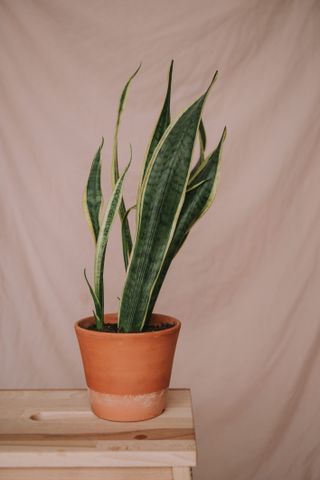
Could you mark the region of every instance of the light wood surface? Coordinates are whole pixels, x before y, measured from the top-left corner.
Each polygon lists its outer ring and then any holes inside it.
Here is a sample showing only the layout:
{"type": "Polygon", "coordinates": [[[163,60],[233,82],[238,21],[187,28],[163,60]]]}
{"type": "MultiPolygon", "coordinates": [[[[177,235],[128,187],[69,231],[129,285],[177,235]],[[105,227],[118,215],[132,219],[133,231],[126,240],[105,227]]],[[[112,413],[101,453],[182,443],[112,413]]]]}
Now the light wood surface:
{"type": "Polygon", "coordinates": [[[141,422],[113,422],[102,420],[94,416],[89,407],[86,390],[0,390],[0,478],[8,480],[38,480],[86,479],[143,480],[149,478],[155,480],[181,480],[190,479],[190,467],[196,465],[196,449],[190,391],[186,389],[169,390],[167,410],[157,418],[141,422]]]}
{"type": "Polygon", "coordinates": [[[153,468],[154,467],[140,468],[117,468],[112,467],[108,468],[17,468],[0,469],[0,478],[4,480],[109,480],[192,480],[191,468],[187,467],[175,467],[171,468],[167,467],[153,468]]]}
{"type": "MultiPolygon", "coordinates": [[[[143,468],[117,468],[111,467],[109,468],[27,468],[14,469],[16,468],[4,469],[0,469],[0,476],[1,480],[110,480],[190,480],[190,475],[186,477],[174,477],[172,468],[155,468],[151,467],[143,468]]],[[[181,468],[189,471],[189,467],[179,467],[181,468]]]]}

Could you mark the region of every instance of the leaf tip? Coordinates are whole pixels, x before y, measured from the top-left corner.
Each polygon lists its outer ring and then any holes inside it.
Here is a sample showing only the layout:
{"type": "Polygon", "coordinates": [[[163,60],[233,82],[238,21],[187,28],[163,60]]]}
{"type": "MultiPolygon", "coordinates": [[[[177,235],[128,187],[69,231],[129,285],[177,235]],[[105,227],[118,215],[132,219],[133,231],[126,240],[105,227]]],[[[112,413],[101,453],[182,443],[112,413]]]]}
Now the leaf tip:
{"type": "Polygon", "coordinates": [[[166,100],[169,100],[170,103],[171,89],[172,81],[173,67],[174,61],[172,58],[170,65],[168,79],[168,87],[167,91],[166,100]]]}
{"type": "Polygon", "coordinates": [[[89,285],[88,276],[87,278],[86,268],[84,268],[84,276],[87,284],[89,285]]]}
{"type": "Polygon", "coordinates": [[[218,71],[217,69],[209,85],[207,92],[210,90],[212,86],[215,82],[218,76],[218,71]]]}
{"type": "Polygon", "coordinates": [[[138,66],[138,67],[133,75],[133,77],[138,73],[142,66],[142,62],[141,60],[138,66]]]}
{"type": "Polygon", "coordinates": [[[221,138],[221,142],[225,142],[224,141],[227,135],[227,127],[225,126],[223,130],[222,136],[221,138]]]}

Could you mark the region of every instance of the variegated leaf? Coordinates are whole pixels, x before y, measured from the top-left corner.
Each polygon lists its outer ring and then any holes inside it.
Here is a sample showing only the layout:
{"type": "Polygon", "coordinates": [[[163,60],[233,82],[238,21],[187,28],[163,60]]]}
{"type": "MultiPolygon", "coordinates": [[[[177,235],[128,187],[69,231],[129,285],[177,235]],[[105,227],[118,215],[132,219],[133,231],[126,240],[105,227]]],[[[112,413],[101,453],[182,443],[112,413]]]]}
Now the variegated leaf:
{"type": "MultiPolygon", "coordinates": [[[[113,152],[112,161],[112,181],[114,187],[119,177],[119,172],[118,149],[118,136],[122,112],[123,112],[124,105],[130,83],[137,74],[141,67],[141,63],[138,68],[129,79],[126,84],[122,92],[119,103],[118,112],[114,136],[113,152]]],[[[123,225],[122,232],[123,255],[125,267],[127,269],[128,262],[132,247],[132,240],[129,223],[127,218],[125,218],[126,214],[126,210],[125,203],[122,197],[121,202],[119,209],[120,218],[123,225]]]]}
{"type": "Polygon", "coordinates": [[[151,294],[160,272],[173,236],[186,193],[192,155],[195,139],[199,124],[204,103],[213,82],[212,81],[207,91],[182,114],[167,130],[155,150],[146,172],[139,201],[140,216],[135,244],[130,261],[125,284],[121,300],[119,316],[119,326],[124,332],[142,330],[147,316],[151,294]]]}
{"type": "Polygon", "coordinates": [[[94,158],[91,167],[86,187],[85,188],[83,196],[83,209],[89,226],[94,238],[96,243],[98,237],[99,231],[99,217],[102,203],[101,180],[101,152],[104,143],[104,139],[102,137],[102,141],[94,158]]]}
{"type": "Polygon", "coordinates": [[[98,325],[100,326],[99,321],[100,323],[101,315],[103,314],[100,303],[89,281],[87,277],[86,270],[85,268],[84,270],[84,274],[85,280],[89,289],[91,295],[95,306],[95,310],[94,315],[95,313],[95,318],[98,318],[98,325]]]}
{"type": "Polygon", "coordinates": [[[222,148],[226,135],[226,130],[225,128],[217,148],[205,159],[205,166],[194,179],[189,190],[186,195],[184,203],[180,213],[176,228],[164,261],[160,273],[152,291],[148,308],[148,317],[151,315],[161,287],[169,267],[173,259],[186,239],[194,223],[199,220],[208,209],[214,200],[218,183],[222,148]]]}
{"type": "Polygon", "coordinates": [[[100,231],[98,236],[96,248],[94,268],[94,291],[101,307],[101,317],[100,320],[103,325],[104,300],[104,288],[103,277],[105,253],[111,227],[116,215],[118,212],[122,196],[123,185],[124,179],[130,164],[128,165],[123,173],[116,183],[110,200],[106,208],[103,219],[101,223],[100,231]]]}
{"type": "Polygon", "coordinates": [[[143,181],[148,167],[154,151],[171,122],[170,108],[171,96],[172,77],[173,67],[173,59],[170,65],[168,79],[168,84],[163,106],[155,128],[150,141],[147,151],[145,162],[143,168],[142,177],[138,189],[137,212],[136,216],[137,220],[136,222],[138,226],[140,213],[139,209],[140,201],[139,201],[141,194],[143,181]]]}
{"type": "Polygon", "coordinates": [[[199,158],[197,162],[193,168],[190,174],[188,182],[190,185],[190,183],[197,175],[204,165],[205,159],[206,136],[204,125],[202,119],[201,119],[199,127],[199,133],[200,153],[199,158]]]}
{"type": "MultiPolygon", "coordinates": [[[[125,235],[123,231],[125,228],[126,222],[128,221],[128,217],[131,211],[135,209],[136,209],[136,205],[134,205],[127,210],[125,215],[121,223],[122,237],[122,242],[124,241],[125,235]]],[[[121,245],[123,246],[123,249],[125,249],[125,245],[121,245]]],[[[128,257],[128,262],[130,258],[131,257],[128,257]]]]}

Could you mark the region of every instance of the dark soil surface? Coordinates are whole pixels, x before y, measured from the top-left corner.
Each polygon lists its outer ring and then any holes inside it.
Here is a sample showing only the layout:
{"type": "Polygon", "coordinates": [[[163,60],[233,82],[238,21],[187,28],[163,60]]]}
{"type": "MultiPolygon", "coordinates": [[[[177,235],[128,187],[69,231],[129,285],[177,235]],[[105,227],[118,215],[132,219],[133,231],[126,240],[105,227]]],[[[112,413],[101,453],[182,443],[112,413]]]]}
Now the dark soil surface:
{"type": "MultiPolygon", "coordinates": [[[[175,325],[172,323],[164,323],[162,324],[147,325],[143,328],[142,332],[133,332],[131,333],[136,333],[151,332],[158,331],[170,328],[171,328],[175,325]]],[[[120,332],[116,323],[105,323],[102,331],[105,332],[117,333],[121,333],[121,329],[120,332]]],[[[91,325],[88,327],[84,327],[90,330],[99,332],[101,331],[97,329],[96,325],[91,325]]]]}

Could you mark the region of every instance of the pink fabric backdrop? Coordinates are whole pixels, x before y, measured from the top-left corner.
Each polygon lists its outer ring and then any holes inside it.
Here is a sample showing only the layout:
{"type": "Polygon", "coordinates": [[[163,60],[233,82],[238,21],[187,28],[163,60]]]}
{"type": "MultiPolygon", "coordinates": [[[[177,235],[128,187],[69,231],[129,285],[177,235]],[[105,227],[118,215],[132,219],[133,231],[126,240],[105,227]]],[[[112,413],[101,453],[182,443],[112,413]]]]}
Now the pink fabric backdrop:
{"type": "MultiPolygon", "coordinates": [[[[82,274],[85,265],[91,273],[93,246],[81,210],[81,195],[93,154],[104,134],[104,189],[108,193],[112,137],[118,99],[122,87],[141,60],[144,64],[130,91],[121,132],[120,165],[127,163],[131,141],[135,158],[125,187],[128,204],[132,204],[146,145],[163,100],[169,63],[174,57],[173,111],[174,115],[203,92],[217,67],[220,76],[206,105],[204,117],[211,149],[216,144],[225,124],[228,128],[221,180],[215,205],[195,228],[172,267],[157,305],[157,311],[172,314],[184,321],[171,385],[192,388],[198,438],[199,453],[196,480],[320,480],[320,427],[319,216],[319,198],[320,2],[308,0],[231,0],[102,1],[98,0],[2,0],[0,4],[1,114],[1,388],[85,386],[72,323],[91,312],[91,302],[82,274]]],[[[117,224],[112,236],[106,260],[107,311],[115,311],[124,275],[117,224]]]]}

